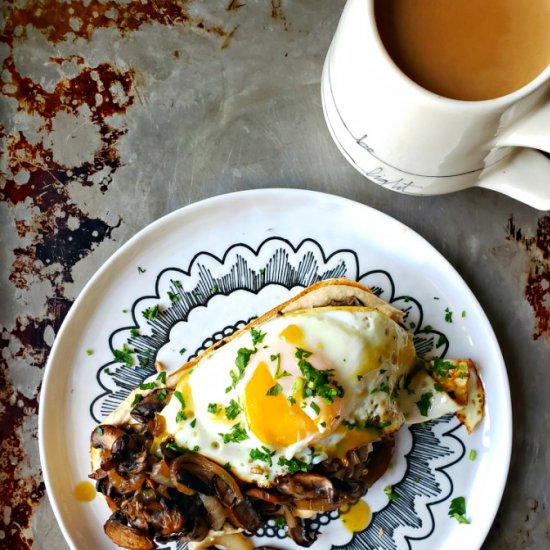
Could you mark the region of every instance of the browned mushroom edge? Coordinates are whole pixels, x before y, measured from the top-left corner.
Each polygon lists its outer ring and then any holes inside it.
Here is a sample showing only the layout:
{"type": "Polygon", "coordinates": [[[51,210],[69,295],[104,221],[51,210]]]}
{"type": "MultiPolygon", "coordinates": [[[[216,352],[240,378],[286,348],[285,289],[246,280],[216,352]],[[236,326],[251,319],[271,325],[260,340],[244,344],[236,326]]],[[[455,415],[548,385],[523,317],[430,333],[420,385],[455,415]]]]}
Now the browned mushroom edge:
{"type": "Polygon", "coordinates": [[[365,446],[349,452],[344,459],[328,459],[314,466],[311,471],[281,476],[272,488],[261,488],[237,478],[219,464],[195,452],[179,448],[170,437],[161,444],[161,458],[150,452],[155,426],[155,404],[152,400],[134,409],[132,416],[139,423],[125,426],[100,425],[92,432],[91,445],[100,452],[100,467],[89,475],[96,480],[97,490],[105,496],[113,513],[104,526],[106,535],[120,547],[135,550],[146,550],[156,548],[156,544],[171,541],[201,541],[212,531],[219,531],[225,523],[253,534],[271,517],[286,522],[289,536],[300,546],[309,547],[314,541],[301,518],[310,517],[316,513],[334,510],[357,501],[386,470],[392,455],[394,443],[392,438],[374,444],[370,454],[365,446]]]}

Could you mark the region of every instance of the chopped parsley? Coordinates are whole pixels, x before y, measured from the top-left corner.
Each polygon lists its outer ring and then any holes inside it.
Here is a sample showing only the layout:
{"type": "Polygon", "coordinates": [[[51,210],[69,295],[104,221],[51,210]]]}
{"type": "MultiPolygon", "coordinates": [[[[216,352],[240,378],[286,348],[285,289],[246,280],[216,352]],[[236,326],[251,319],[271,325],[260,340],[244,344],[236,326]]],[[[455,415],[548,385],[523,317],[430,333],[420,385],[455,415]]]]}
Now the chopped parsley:
{"type": "Polygon", "coordinates": [[[258,268],[258,273],[260,274],[264,274],[266,270],[264,269],[266,268],[260,268],[259,270],[258,268]]]}
{"type": "Polygon", "coordinates": [[[464,310],[462,310],[461,315],[462,318],[465,318],[466,316],[466,311],[464,310]]]}
{"type": "Polygon", "coordinates": [[[185,347],[183,349],[182,347],[179,351],[180,356],[181,355],[185,354],[186,350],[187,351],[185,347]]]}
{"type": "Polygon", "coordinates": [[[444,317],[446,322],[451,323],[453,322],[453,317],[452,319],[453,313],[449,308],[445,308],[445,317],[444,317]]]}
{"type": "Polygon", "coordinates": [[[272,466],[272,458],[276,451],[272,451],[267,447],[262,445],[261,449],[255,448],[251,450],[249,455],[252,460],[259,460],[265,462],[270,466],[272,466]]]}
{"type": "Polygon", "coordinates": [[[183,421],[187,420],[187,414],[183,411],[185,410],[179,410],[176,416],[176,422],[179,423],[183,421]]]}
{"type": "Polygon", "coordinates": [[[179,401],[182,408],[185,408],[186,404],[184,398],[182,394],[179,390],[175,390],[177,391],[174,391],[174,397],[179,401]]]}
{"type": "Polygon", "coordinates": [[[230,471],[231,469],[231,464],[228,462],[226,462],[223,466],[223,467],[226,471],[230,471]]]}
{"type": "Polygon", "coordinates": [[[312,469],[313,465],[301,460],[297,458],[287,459],[283,456],[281,456],[278,461],[278,465],[287,468],[289,474],[293,474],[299,471],[306,472],[312,469]]]}
{"type": "Polygon", "coordinates": [[[92,349],[87,349],[86,351],[86,355],[90,356],[94,354],[92,353],[94,353],[92,349]]]}
{"type": "Polygon", "coordinates": [[[455,365],[453,363],[444,360],[440,358],[436,357],[433,361],[433,373],[440,378],[444,378],[449,376],[450,371],[454,369],[455,365]]]}
{"type": "Polygon", "coordinates": [[[222,408],[220,404],[213,403],[209,403],[207,409],[208,412],[212,414],[218,414],[221,410],[222,408]]]}
{"type": "Polygon", "coordinates": [[[440,347],[446,344],[447,344],[448,341],[446,336],[442,334],[440,334],[438,340],[436,344],[436,347],[440,347]]]}
{"type": "Polygon", "coordinates": [[[431,408],[431,404],[433,396],[433,392],[427,392],[422,394],[420,400],[416,402],[416,404],[422,416],[428,416],[429,409],[431,408]]]}
{"type": "Polygon", "coordinates": [[[183,287],[183,286],[180,280],[176,280],[172,279],[170,281],[173,286],[178,289],[182,289],[183,287]]]}
{"type": "Polygon", "coordinates": [[[336,397],[342,397],[344,394],[344,389],[333,379],[333,369],[320,370],[316,368],[307,360],[313,353],[297,347],[295,356],[298,360],[298,366],[307,383],[303,389],[303,397],[313,397],[318,396],[322,398],[325,402],[329,404],[333,403],[336,397]]]}
{"type": "Polygon", "coordinates": [[[144,318],[148,320],[152,320],[157,319],[160,313],[160,306],[161,305],[157,304],[155,305],[145,309],[142,313],[144,318]]]}
{"type": "Polygon", "coordinates": [[[252,339],[252,343],[255,347],[258,343],[261,343],[266,335],[266,333],[261,331],[254,328],[253,327],[250,331],[250,332],[252,339]]]}
{"type": "Polygon", "coordinates": [[[286,521],[284,517],[282,516],[276,516],[274,520],[275,522],[276,527],[279,529],[284,529],[286,525],[286,521]]]}
{"type": "Polygon", "coordinates": [[[231,432],[227,433],[219,433],[218,435],[222,436],[224,444],[226,444],[231,442],[238,443],[245,440],[249,438],[245,429],[241,426],[240,422],[232,426],[231,432]]]}
{"type": "Polygon", "coordinates": [[[269,388],[267,392],[266,393],[267,396],[275,396],[279,395],[282,391],[283,390],[282,386],[278,383],[277,383],[270,388],[269,388]]]}
{"type": "Polygon", "coordinates": [[[296,400],[293,396],[289,396],[287,399],[291,406],[296,404],[296,400]]]}
{"type": "Polygon", "coordinates": [[[140,335],[140,333],[139,329],[135,328],[133,328],[130,330],[130,334],[132,337],[136,337],[140,335]]]}
{"type": "Polygon", "coordinates": [[[139,389],[144,390],[149,390],[157,388],[155,382],[150,382],[148,383],[143,383],[139,385],[139,389]]]}
{"type": "Polygon", "coordinates": [[[177,302],[179,299],[179,295],[171,291],[168,291],[167,293],[168,297],[172,303],[177,302]]]}
{"type": "Polygon", "coordinates": [[[226,407],[225,408],[225,415],[228,420],[233,420],[237,417],[241,410],[240,406],[236,400],[232,399],[231,398],[230,404],[226,407]]]}
{"type": "Polygon", "coordinates": [[[197,420],[196,418],[193,418],[190,423],[190,426],[193,428],[195,428],[197,420]]]}
{"type": "Polygon", "coordinates": [[[426,332],[429,332],[433,330],[433,329],[432,325],[429,325],[429,324],[425,326],[423,330],[426,332]]]}
{"type": "Polygon", "coordinates": [[[457,497],[451,500],[448,515],[455,519],[462,524],[468,524],[471,522],[465,517],[466,511],[466,503],[464,497],[457,497]]]}
{"type": "Polygon", "coordinates": [[[238,382],[243,378],[246,366],[247,366],[251,355],[256,352],[256,349],[240,348],[237,353],[237,356],[235,361],[238,371],[230,370],[230,375],[232,380],[232,384],[226,388],[225,392],[228,393],[231,389],[235,389],[238,382]]]}
{"type": "Polygon", "coordinates": [[[349,420],[344,420],[342,423],[344,426],[345,427],[349,430],[355,429],[357,424],[356,422],[348,421],[349,420]]]}
{"type": "Polygon", "coordinates": [[[166,384],[166,379],[167,375],[166,371],[161,371],[158,375],[156,379],[162,383],[160,384],[166,384]]]}
{"type": "Polygon", "coordinates": [[[181,454],[184,454],[188,452],[188,449],[179,446],[175,441],[171,440],[166,443],[166,447],[171,450],[177,452],[181,454]]]}
{"type": "Polygon", "coordinates": [[[278,354],[273,354],[269,357],[271,361],[275,361],[277,362],[276,371],[274,376],[275,380],[277,380],[283,377],[287,377],[292,375],[287,371],[281,371],[281,357],[280,353],[276,353],[278,354]]]}
{"type": "Polygon", "coordinates": [[[211,294],[215,294],[219,292],[219,286],[216,284],[214,284],[210,289],[211,294]]]}
{"type": "Polygon", "coordinates": [[[318,416],[320,413],[320,409],[318,405],[313,401],[310,403],[310,407],[318,416]]]}
{"type": "Polygon", "coordinates": [[[435,382],[434,383],[434,389],[439,392],[443,392],[444,391],[442,386],[439,383],[435,382]]]}
{"type": "Polygon", "coordinates": [[[122,313],[126,314],[129,313],[129,309],[125,308],[122,310],[122,313]]]}
{"type": "Polygon", "coordinates": [[[137,393],[136,393],[132,402],[131,406],[133,407],[143,400],[143,396],[141,394],[137,393]]]}
{"type": "Polygon", "coordinates": [[[386,495],[390,501],[395,501],[399,499],[399,494],[397,494],[394,490],[392,486],[387,486],[383,489],[386,495]]]}
{"type": "Polygon", "coordinates": [[[139,273],[141,274],[146,272],[146,269],[143,268],[139,266],[137,268],[139,273]]]}
{"type": "Polygon", "coordinates": [[[132,355],[135,351],[125,343],[124,343],[121,350],[116,350],[118,349],[113,350],[113,354],[116,362],[121,363],[128,367],[132,367],[134,363],[134,359],[132,355]]]}
{"type": "Polygon", "coordinates": [[[475,449],[471,449],[469,453],[469,460],[471,461],[475,461],[477,456],[477,451],[475,449]]]}
{"type": "Polygon", "coordinates": [[[166,389],[163,389],[156,395],[155,400],[157,401],[161,401],[165,399],[168,393],[166,389]]]}

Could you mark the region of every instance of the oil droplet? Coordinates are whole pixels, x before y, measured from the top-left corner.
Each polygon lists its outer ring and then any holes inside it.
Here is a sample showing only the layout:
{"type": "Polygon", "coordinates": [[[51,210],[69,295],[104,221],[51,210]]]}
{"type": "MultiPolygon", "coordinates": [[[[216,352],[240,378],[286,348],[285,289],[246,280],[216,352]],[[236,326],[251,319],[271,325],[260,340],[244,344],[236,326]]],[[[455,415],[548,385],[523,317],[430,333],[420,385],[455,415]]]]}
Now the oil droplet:
{"type": "Polygon", "coordinates": [[[348,511],[342,513],[341,516],[342,522],[345,528],[351,532],[359,532],[365,530],[371,520],[371,511],[369,505],[363,500],[359,500],[358,502],[350,507],[348,511]]]}
{"type": "Polygon", "coordinates": [[[87,481],[82,481],[75,486],[74,491],[74,495],[76,499],[83,502],[87,502],[92,501],[95,497],[97,493],[95,487],[91,482],[87,481]]]}

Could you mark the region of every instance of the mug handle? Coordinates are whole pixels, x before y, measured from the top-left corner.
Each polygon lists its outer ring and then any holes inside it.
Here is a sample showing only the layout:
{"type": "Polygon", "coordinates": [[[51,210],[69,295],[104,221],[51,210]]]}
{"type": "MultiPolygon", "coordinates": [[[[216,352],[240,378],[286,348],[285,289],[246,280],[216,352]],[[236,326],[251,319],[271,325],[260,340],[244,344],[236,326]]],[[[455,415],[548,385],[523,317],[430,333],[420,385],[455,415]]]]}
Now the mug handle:
{"type": "Polygon", "coordinates": [[[534,109],[518,122],[498,136],[495,142],[495,147],[514,147],[515,149],[504,163],[500,163],[483,171],[478,186],[506,194],[539,210],[550,210],[550,101],[546,101],[541,107],[534,109]],[[548,153],[548,157],[543,153],[548,153]]]}

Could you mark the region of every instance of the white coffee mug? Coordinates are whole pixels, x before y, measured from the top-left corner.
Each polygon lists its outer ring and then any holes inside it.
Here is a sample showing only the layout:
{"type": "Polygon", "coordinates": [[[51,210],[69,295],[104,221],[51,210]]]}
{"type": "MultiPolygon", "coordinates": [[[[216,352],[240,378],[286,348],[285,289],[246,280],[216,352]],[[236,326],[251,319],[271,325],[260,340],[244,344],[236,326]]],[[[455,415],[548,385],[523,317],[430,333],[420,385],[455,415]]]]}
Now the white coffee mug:
{"type": "Polygon", "coordinates": [[[344,155],[358,171],[374,182],[392,190],[415,195],[443,194],[475,186],[479,186],[501,192],[541,210],[550,210],[550,159],[539,151],[550,152],[550,66],[529,84],[503,97],[480,101],[464,101],[445,98],[426,90],[407,77],[395,64],[383,46],[375,23],[373,0],[348,0],[326,58],[322,78],[322,96],[324,113],[332,137],[344,155]]]}

